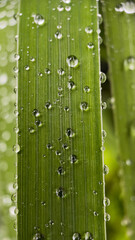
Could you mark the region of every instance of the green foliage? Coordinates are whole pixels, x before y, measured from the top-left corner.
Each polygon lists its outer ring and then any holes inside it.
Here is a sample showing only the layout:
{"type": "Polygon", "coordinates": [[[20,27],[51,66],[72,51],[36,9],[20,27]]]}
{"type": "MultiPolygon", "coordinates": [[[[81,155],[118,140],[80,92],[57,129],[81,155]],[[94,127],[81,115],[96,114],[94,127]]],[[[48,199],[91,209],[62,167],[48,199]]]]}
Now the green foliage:
{"type": "MultiPolygon", "coordinates": [[[[83,239],[95,239],[102,240],[106,239],[104,218],[110,216],[104,214],[105,209],[103,204],[104,196],[103,158],[101,108],[100,69],[98,30],[98,8],[96,0],[87,1],[72,1],[72,4],[64,4],[71,1],[63,1],[60,5],[58,1],[34,1],[21,0],[20,5],[19,30],[18,55],[18,104],[17,108],[18,116],[18,126],[19,130],[18,141],[16,146],[18,170],[18,190],[17,194],[18,204],[18,216],[17,220],[18,234],[18,240],[31,239],[80,239],[80,235],[83,239]]],[[[104,81],[106,76],[102,75],[102,81],[104,81]]]]}

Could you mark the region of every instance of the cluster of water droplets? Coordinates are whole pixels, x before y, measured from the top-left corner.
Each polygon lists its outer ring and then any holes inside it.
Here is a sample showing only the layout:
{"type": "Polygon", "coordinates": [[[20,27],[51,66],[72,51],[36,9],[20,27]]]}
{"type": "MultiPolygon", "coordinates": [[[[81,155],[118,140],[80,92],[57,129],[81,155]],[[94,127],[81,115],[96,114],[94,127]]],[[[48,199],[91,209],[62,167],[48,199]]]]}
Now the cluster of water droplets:
{"type": "Polygon", "coordinates": [[[133,1],[125,1],[127,2],[122,2],[118,5],[115,7],[115,11],[117,12],[121,12],[119,13],[124,12],[127,14],[134,14],[135,12],[135,2],[133,1]]]}

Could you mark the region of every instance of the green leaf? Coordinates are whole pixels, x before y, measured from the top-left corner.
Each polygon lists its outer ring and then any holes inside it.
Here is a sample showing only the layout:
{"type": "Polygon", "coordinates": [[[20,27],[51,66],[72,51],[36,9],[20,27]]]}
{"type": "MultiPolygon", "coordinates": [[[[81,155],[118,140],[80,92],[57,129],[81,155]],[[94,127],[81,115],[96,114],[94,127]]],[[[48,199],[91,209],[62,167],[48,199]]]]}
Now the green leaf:
{"type": "Polygon", "coordinates": [[[16,148],[18,163],[18,189],[17,196],[19,213],[17,223],[19,240],[30,239],[93,239],[104,240],[105,236],[104,205],[103,206],[104,192],[103,159],[102,144],[101,97],[101,92],[99,76],[100,68],[98,33],[98,8],[96,0],[87,1],[64,1],[60,4],[59,1],[30,1],[22,0],[20,5],[18,53],[19,54],[18,69],[18,121],[19,134],[16,148]]]}
{"type": "Polygon", "coordinates": [[[104,19],[106,38],[106,44],[108,53],[109,65],[109,71],[112,87],[114,99],[114,106],[115,120],[118,140],[119,146],[119,153],[122,177],[123,192],[126,211],[126,213],[129,219],[128,224],[129,229],[128,233],[132,240],[135,238],[135,217],[134,219],[135,205],[134,203],[135,199],[135,180],[134,176],[135,168],[135,106],[135,42],[134,23],[134,19],[135,5],[134,1],[128,1],[122,4],[121,1],[109,1],[103,1],[103,7],[104,19]]]}

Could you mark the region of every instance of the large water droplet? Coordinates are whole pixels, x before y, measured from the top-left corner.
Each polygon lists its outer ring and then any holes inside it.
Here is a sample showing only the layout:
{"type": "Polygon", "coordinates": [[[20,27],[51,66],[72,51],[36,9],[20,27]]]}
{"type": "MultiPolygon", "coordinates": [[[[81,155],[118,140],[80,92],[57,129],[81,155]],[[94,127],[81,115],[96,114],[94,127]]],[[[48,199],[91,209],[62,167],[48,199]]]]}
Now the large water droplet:
{"type": "Polygon", "coordinates": [[[81,102],[80,107],[81,110],[84,111],[88,111],[89,107],[88,108],[88,103],[86,102],[81,102]]]}
{"type": "Polygon", "coordinates": [[[13,150],[15,153],[19,153],[20,152],[20,148],[19,144],[17,144],[13,146],[13,150]]]}
{"type": "Polygon", "coordinates": [[[56,190],[56,195],[60,198],[64,198],[65,196],[65,192],[63,188],[61,186],[60,188],[56,190]]]}
{"type": "Polygon", "coordinates": [[[124,12],[128,14],[134,14],[135,12],[135,2],[131,1],[127,1],[123,3],[121,3],[115,7],[115,10],[118,12],[124,12]]]}
{"type": "Polygon", "coordinates": [[[70,90],[74,90],[76,87],[74,82],[73,81],[69,81],[67,86],[68,86],[69,91],[70,90]]]}
{"type": "Polygon", "coordinates": [[[56,39],[62,39],[62,33],[58,31],[57,31],[54,35],[56,39]]]}
{"type": "Polygon", "coordinates": [[[70,55],[66,60],[67,63],[69,67],[73,68],[77,67],[79,62],[76,56],[72,55],[70,55]]]}
{"type": "Polygon", "coordinates": [[[44,25],[45,21],[44,17],[42,15],[38,14],[34,16],[34,21],[37,25],[41,26],[44,25]]]}
{"type": "Polygon", "coordinates": [[[84,239],[87,240],[93,240],[93,236],[90,232],[86,232],[84,236],[84,239]]]}
{"type": "Polygon", "coordinates": [[[105,197],[103,201],[104,206],[106,207],[110,205],[110,199],[106,197],[105,197]]]}
{"type": "Polygon", "coordinates": [[[77,162],[78,160],[76,155],[72,154],[70,157],[70,161],[72,164],[77,162]]]}
{"type": "Polygon", "coordinates": [[[100,79],[101,83],[104,83],[106,80],[106,74],[102,72],[100,72],[100,79]]]}
{"type": "Polygon", "coordinates": [[[110,221],[110,215],[107,213],[105,213],[104,220],[106,221],[110,221]]]}
{"type": "Polygon", "coordinates": [[[39,117],[40,116],[40,112],[36,109],[34,109],[33,112],[32,112],[35,117],[39,117]]]}
{"type": "Polygon", "coordinates": [[[126,71],[130,70],[132,70],[130,71],[135,70],[135,57],[131,56],[127,58],[124,60],[124,68],[126,71]]]}
{"type": "Polygon", "coordinates": [[[80,233],[74,233],[72,237],[72,240],[81,240],[81,236],[80,233]]]}
{"type": "Polygon", "coordinates": [[[45,239],[43,235],[39,233],[37,233],[33,236],[33,240],[44,240],[45,239]]]}
{"type": "Polygon", "coordinates": [[[74,131],[70,128],[67,128],[66,132],[66,136],[70,138],[74,137],[75,135],[74,131]]]}

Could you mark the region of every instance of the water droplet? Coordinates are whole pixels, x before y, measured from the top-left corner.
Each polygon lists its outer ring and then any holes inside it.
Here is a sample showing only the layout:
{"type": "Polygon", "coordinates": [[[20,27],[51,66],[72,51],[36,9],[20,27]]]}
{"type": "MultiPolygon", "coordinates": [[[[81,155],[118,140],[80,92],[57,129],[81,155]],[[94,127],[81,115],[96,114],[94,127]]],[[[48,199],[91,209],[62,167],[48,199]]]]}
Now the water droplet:
{"type": "Polygon", "coordinates": [[[101,83],[104,83],[106,80],[106,74],[102,72],[100,72],[100,79],[101,83]]]}
{"type": "Polygon", "coordinates": [[[62,33],[58,31],[57,31],[54,35],[56,39],[62,39],[62,33]]]}
{"type": "Polygon", "coordinates": [[[14,67],[13,70],[16,74],[17,73],[19,72],[19,69],[16,67],[14,67]]]}
{"type": "Polygon", "coordinates": [[[55,154],[58,156],[62,155],[61,154],[61,152],[57,150],[56,152],[55,150],[55,154]]]}
{"type": "Polygon", "coordinates": [[[20,146],[17,144],[13,146],[13,150],[15,153],[19,153],[20,151],[20,146]]]}
{"type": "Polygon", "coordinates": [[[65,196],[65,192],[63,188],[61,186],[60,188],[56,190],[56,195],[60,198],[64,198],[65,196]]]}
{"type": "Polygon", "coordinates": [[[65,72],[63,68],[59,68],[57,71],[57,73],[61,76],[62,76],[66,73],[65,72]]]}
{"type": "Polygon", "coordinates": [[[53,149],[53,145],[50,143],[49,142],[46,146],[48,150],[49,148],[49,150],[53,149]]]}
{"type": "Polygon", "coordinates": [[[94,216],[98,216],[99,215],[98,212],[94,211],[93,214],[94,216]]]}
{"type": "Polygon", "coordinates": [[[107,134],[105,130],[102,130],[102,135],[103,139],[106,138],[107,134]]]}
{"type": "Polygon", "coordinates": [[[16,203],[17,197],[15,192],[13,195],[12,193],[11,199],[13,203],[16,203]]]}
{"type": "Polygon", "coordinates": [[[81,240],[81,236],[80,233],[74,233],[72,237],[72,240],[81,240]]]}
{"type": "Polygon", "coordinates": [[[96,190],[93,190],[93,194],[96,195],[98,194],[96,190]]]}
{"type": "Polygon", "coordinates": [[[45,74],[50,75],[51,72],[49,68],[47,68],[44,70],[45,74]]]}
{"type": "Polygon", "coordinates": [[[15,54],[14,57],[17,62],[20,58],[21,57],[17,54],[15,54]]]}
{"type": "Polygon", "coordinates": [[[88,26],[85,28],[85,32],[88,34],[92,34],[93,33],[93,29],[89,26],[88,26]]]}
{"type": "Polygon", "coordinates": [[[62,166],[60,166],[57,170],[58,174],[60,175],[64,175],[65,172],[62,166]]]}
{"type": "Polygon", "coordinates": [[[74,82],[73,81],[69,81],[67,86],[68,86],[69,91],[70,90],[74,90],[76,87],[74,82]]]}
{"type": "Polygon", "coordinates": [[[107,107],[107,103],[106,102],[102,102],[101,105],[101,106],[104,111],[107,107]]]}
{"type": "Polygon", "coordinates": [[[103,40],[101,36],[100,35],[98,39],[99,41],[100,46],[103,42],[103,40]]]}
{"type": "Polygon", "coordinates": [[[37,25],[41,26],[44,25],[45,21],[44,17],[42,15],[38,14],[34,16],[34,21],[37,25]]]}
{"type": "Polygon", "coordinates": [[[31,62],[35,62],[35,58],[33,57],[31,57],[30,60],[31,62]]]}
{"type": "Polygon", "coordinates": [[[54,221],[53,220],[49,220],[49,225],[52,226],[54,225],[54,221]]]}
{"type": "Polygon", "coordinates": [[[132,164],[132,160],[128,159],[126,161],[126,165],[129,166],[133,165],[132,164]]]}
{"type": "Polygon", "coordinates": [[[15,133],[18,133],[19,132],[19,128],[17,127],[16,127],[13,129],[15,133]]]}
{"type": "Polygon", "coordinates": [[[36,126],[40,127],[44,124],[39,120],[36,120],[35,122],[36,126]]]}
{"type": "Polygon", "coordinates": [[[62,5],[58,5],[57,10],[60,12],[64,10],[64,7],[62,5]]]}
{"type": "Polygon", "coordinates": [[[90,42],[87,44],[88,49],[93,49],[94,48],[94,44],[90,42]]]}
{"type": "Polygon", "coordinates": [[[72,164],[77,162],[78,160],[76,155],[72,154],[70,157],[70,161],[72,164]]]}
{"type": "Polygon", "coordinates": [[[62,0],[63,2],[67,4],[71,3],[71,0],[62,0]]]}
{"type": "Polygon", "coordinates": [[[128,14],[134,14],[135,12],[135,3],[132,1],[127,1],[124,3],[122,3],[116,6],[115,9],[117,12],[124,12],[128,14]]]}
{"type": "Polygon", "coordinates": [[[39,233],[37,233],[33,236],[33,240],[44,240],[45,239],[43,235],[39,233]]]}
{"type": "Polygon", "coordinates": [[[69,111],[69,107],[67,106],[65,106],[64,109],[65,112],[68,112],[69,111]]]}
{"type": "Polygon", "coordinates": [[[103,20],[102,15],[100,14],[98,14],[98,19],[99,25],[102,24],[103,20]]]}
{"type": "Polygon", "coordinates": [[[71,11],[71,6],[66,6],[65,9],[67,12],[71,11]]]}
{"type": "Polygon", "coordinates": [[[25,67],[26,72],[27,71],[31,70],[30,69],[30,68],[27,64],[25,67]]]}
{"type": "Polygon", "coordinates": [[[88,111],[89,107],[88,108],[88,103],[86,102],[81,102],[80,107],[81,110],[84,111],[88,111]]]}
{"type": "Polygon", "coordinates": [[[103,201],[103,205],[106,207],[110,205],[110,199],[106,197],[105,197],[103,201]]]}
{"type": "Polygon", "coordinates": [[[76,56],[72,55],[70,55],[66,60],[67,63],[69,67],[73,68],[77,67],[79,62],[76,56]]]}
{"type": "Polygon", "coordinates": [[[135,57],[131,56],[127,58],[124,60],[124,68],[126,71],[130,70],[132,70],[130,71],[135,70],[135,57]]]}
{"type": "Polygon", "coordinates": [[[93,236],[90,232],[86,232],[84,236],[84,239],[87,240],[94,240],[93,237],[93,236]]]}
{"type": "Polygon", "coordinates": [[[90,88],[87,86],[84,87],[84,92],[87,93],[91,92],[90,91],[90,88]]]}
{"type": "Polygon", "coordinates": [[[104,220],[106,221],[110,221],[110,215],[107,213],[105,213],[104,220]]]}
{"type": "Polygon", "coordinates": [[[74,137],[75,135],[74,131],[70,128],[67,128],[66,132],[66,136],[70,138],[74,137]]]}
{"type": "Polygon", "coordinates": [[[103,171],[106,176],[109,172],[109,167],[106,165],[104,165],[104,167],[103,171]]]}
{"type": "Polygon", "coordinates": [[[42,201],[41,204],[42,206],[46,206],[46,202],[44,201],[42,201]]]}
{"type": "Polygon", "coordinates": [[[66,150],[70,148],[68,146],[65,142],[65,144],[62,144],[62,148],[66,150]]]}
{"type": "Polygon", "coordinates": [[[32,126],[31,128],[30,126],[29,131],[31,134],[35,132],[35,130],[32,126]]]}
{"type": "Polygon", "coordinates": [[[46,102],[45,104],[45,108],[49,110],[53,107],[52,106],[50,102],[46,102]]]}
{"type": "Polygon", "coordinates": [[[35,117],[39,117],[40,116],[40,112],[36,109],[34,109],[32,113],[35,117]]]}

